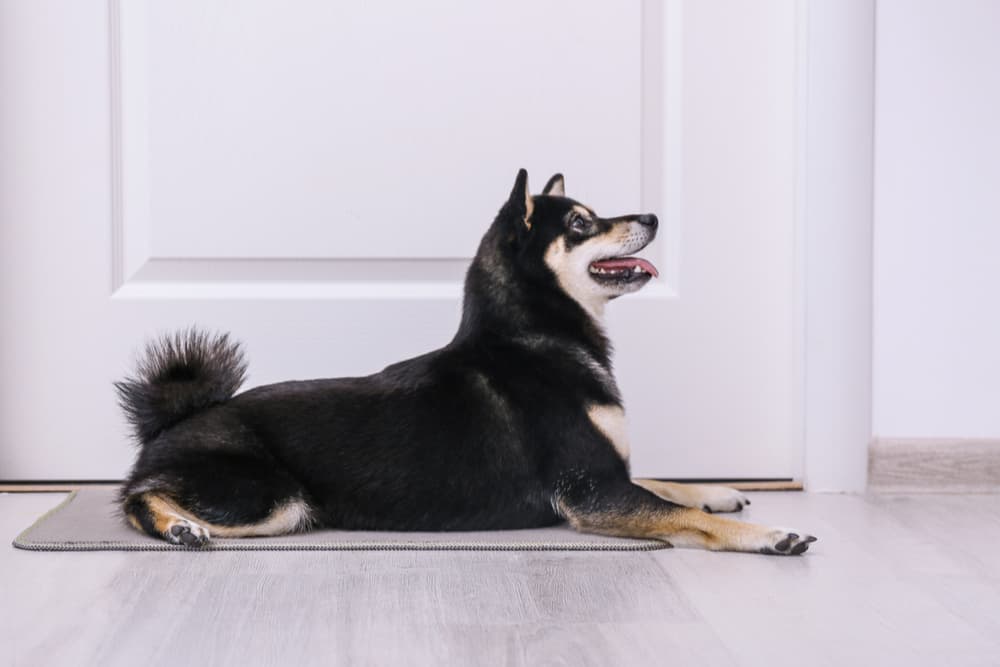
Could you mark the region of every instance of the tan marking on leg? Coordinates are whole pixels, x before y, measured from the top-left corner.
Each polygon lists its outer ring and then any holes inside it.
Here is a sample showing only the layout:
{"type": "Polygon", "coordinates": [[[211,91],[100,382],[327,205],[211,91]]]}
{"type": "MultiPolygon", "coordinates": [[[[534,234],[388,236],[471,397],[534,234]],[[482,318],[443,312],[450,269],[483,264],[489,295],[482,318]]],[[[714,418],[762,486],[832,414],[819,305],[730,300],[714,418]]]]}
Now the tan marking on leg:
{"type": "Polygon", "coordinates": [[[706,509],[712,512],[732,512],[740,510],[750,502],[743,493],[735,489],[719,485],[689,484],[678,483],[647,479],[632,479],[634,483],[671,502],[688,507],[699,509],[706,509]]]}
{"type": "Polygon", "coordinates": [[[203,525],[194,515],[184,510],[169,498],[157,493],[143,493],[142,497],[152,517],[154,529],[162,535],[167,535],[172,527],[183,521],[203,525]]]}
{"type": "Polygon", "coordinates": [[[794,547],[814,541],[811,536],[725,518],[689,508],[644,509],[631,512],[617,512],[611,511],[580,513],[560,505],[559,510],[568,520],[571,526],[579,531],[624,537],[662,540],[676,547],[690,547],[718,551],[732,551],[762,553],[792,553],[794,547]]]}
{"type": "Polygon", "coordinates": [[[611,442],[615,449],[624,460],[628,460],[630,452],[627,429],[624,411],[621,407],[614,405],[605,405],[593,404],[587,410],[588,417],[597,429],[611,442]]]}
{"type": "Polygon", "coordinates": [[[305,502],[299,499],[295,499],[277,508],[263,521],[256,524],[250,524],[235,526],[222,526],[210,524],[209,528],[213,534],[222,537],[240,537],[273,536],[297,532],[308,529],[314,522],[309,508],[305,502]]]}
{"type": "MultiPolygon", "coordinates": [[[[155,530],[166,537],[172,527],[183,522],[201,528],[208,536],[225,537],[246,537],[282,535],[307,529],[314,523],[309,506],[302,499],[293,499],[274,510],[266,519],[257,523],[232,526],[215,524],[204,521],[166,496],[156,493],[143,493],[142,497],[152,517],[155,530]]],[[[130,516],[130,521],[138,527],[137,523],[130,516]]]]}
{"type": "Polygon", "coordinates": [[[139,522],[134,515],[130,514],[126,514],[126,519],[136,530],[140,532],[144,532],[139,522]]]}

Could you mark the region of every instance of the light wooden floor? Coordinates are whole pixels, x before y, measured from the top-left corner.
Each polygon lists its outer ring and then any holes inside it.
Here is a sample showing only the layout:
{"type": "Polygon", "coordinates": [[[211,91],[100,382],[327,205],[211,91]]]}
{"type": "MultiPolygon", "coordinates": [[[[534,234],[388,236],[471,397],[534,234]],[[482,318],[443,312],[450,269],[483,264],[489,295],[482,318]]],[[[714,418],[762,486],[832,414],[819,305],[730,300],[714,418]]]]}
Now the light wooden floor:
{"type": "Polygon", "coordinates": [[[6,546],[18,531],[62,498],[62,494],[0,494],[0,664],[25,665],[330,665],[768,665],[1000,665],[1000,495],[868,497],[755,492],[745,518],[810,531],[821,539],[802,559],[678,550],[642,553],[265,553],[30,553],[6,546]]]}

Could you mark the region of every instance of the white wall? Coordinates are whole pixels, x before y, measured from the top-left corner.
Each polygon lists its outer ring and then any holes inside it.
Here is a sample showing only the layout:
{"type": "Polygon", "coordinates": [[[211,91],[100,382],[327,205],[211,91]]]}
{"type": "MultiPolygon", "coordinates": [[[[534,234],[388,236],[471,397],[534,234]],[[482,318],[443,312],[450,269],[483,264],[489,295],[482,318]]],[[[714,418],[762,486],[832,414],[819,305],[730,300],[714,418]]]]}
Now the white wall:
{"type": "Polygon", "coordinates": [[[876,437],[1000,437],[1000,3],[993,0],[879,0],[877,12],[877,62],[874,257],[874,332],[873,353],[874,433],[876,437]]]}

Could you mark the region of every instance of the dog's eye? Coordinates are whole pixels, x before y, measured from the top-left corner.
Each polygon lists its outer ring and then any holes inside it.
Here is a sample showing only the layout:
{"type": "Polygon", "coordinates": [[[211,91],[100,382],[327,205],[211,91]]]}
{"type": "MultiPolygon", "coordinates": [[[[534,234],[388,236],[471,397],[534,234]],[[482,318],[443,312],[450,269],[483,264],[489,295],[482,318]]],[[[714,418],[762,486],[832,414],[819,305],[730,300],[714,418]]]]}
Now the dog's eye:
{"type": "Polygon", "coordinates": [[[577,214],[570,219],[569,226],[572,231],[580,233],[586,233],[589,229],[590,225],[590,221],[577,214]]]}

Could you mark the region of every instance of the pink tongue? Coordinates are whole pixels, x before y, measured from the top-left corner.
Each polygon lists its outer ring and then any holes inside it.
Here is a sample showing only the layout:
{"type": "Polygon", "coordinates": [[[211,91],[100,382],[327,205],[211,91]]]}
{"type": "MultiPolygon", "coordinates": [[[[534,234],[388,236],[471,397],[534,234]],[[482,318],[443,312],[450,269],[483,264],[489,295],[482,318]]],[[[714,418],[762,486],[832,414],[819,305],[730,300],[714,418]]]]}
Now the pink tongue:
{"type": "Polygon", "coordinates": [[[658,271],[650,262],[642,258],[627,257],[625,258],[616,258],[593,262],[593,266],[611,270],[626,269],[632,270],[636,266],[640,266],[645,271],[655,277],[658,277],[658,271]]]}

